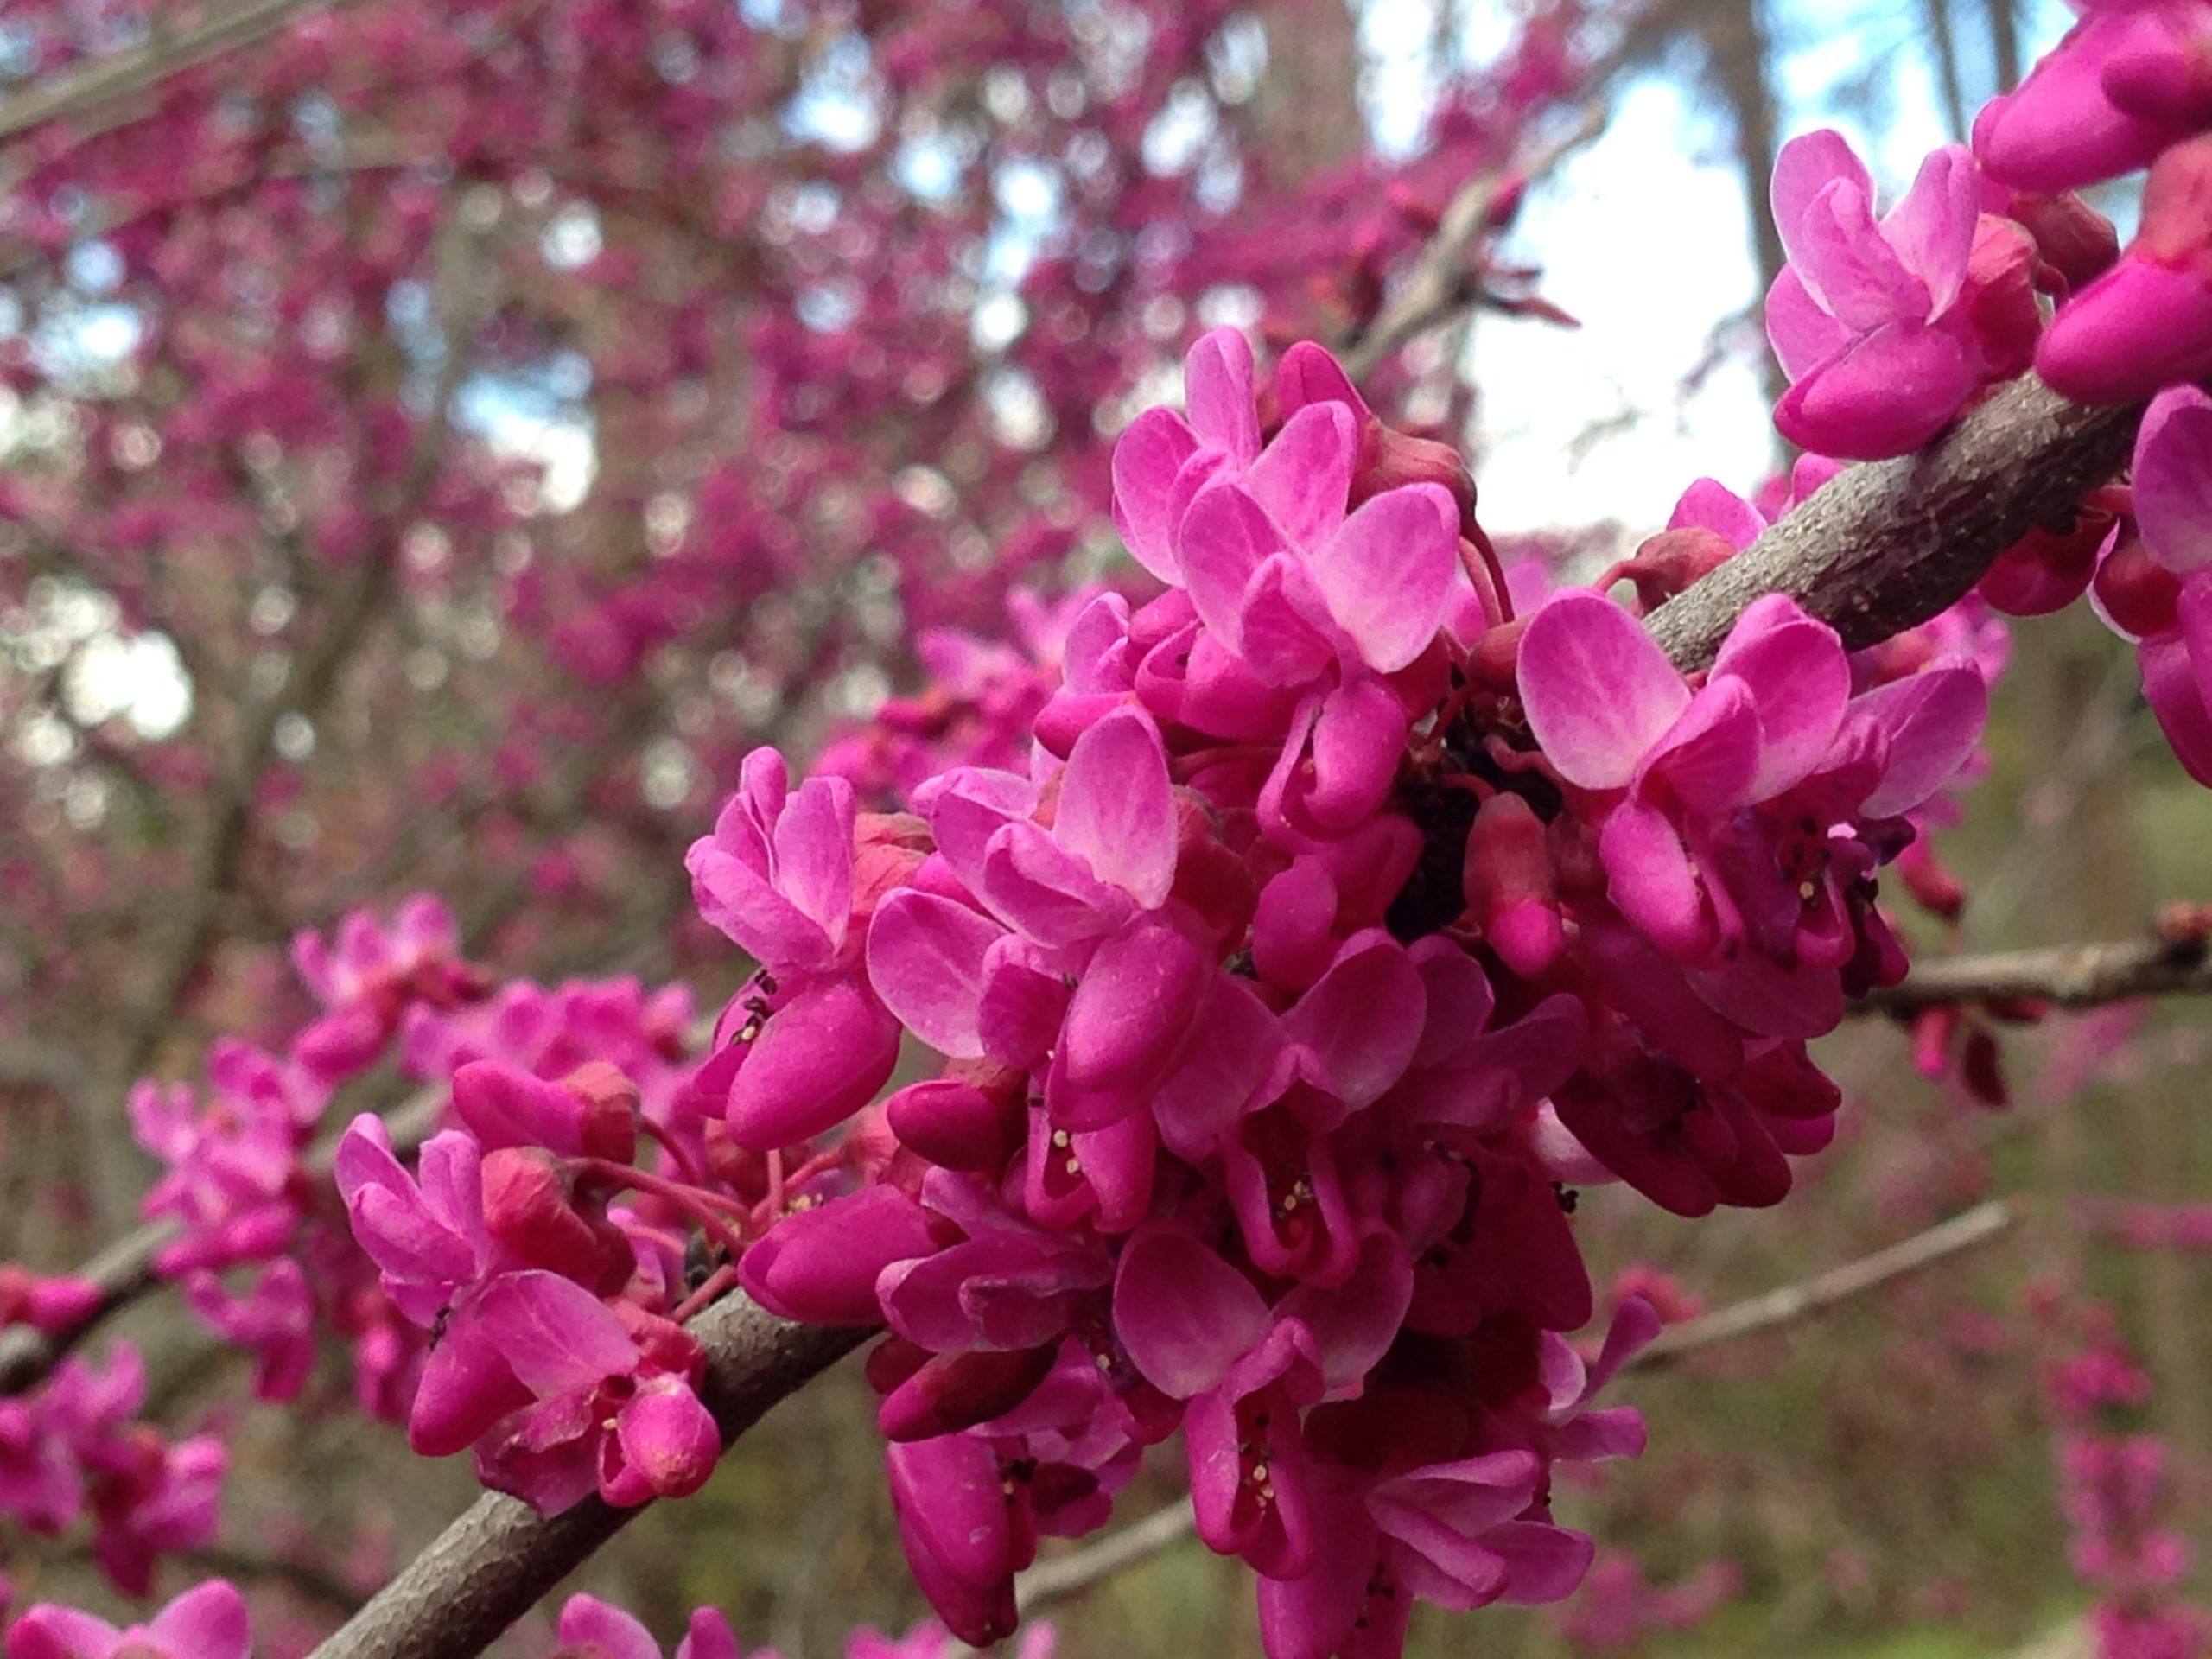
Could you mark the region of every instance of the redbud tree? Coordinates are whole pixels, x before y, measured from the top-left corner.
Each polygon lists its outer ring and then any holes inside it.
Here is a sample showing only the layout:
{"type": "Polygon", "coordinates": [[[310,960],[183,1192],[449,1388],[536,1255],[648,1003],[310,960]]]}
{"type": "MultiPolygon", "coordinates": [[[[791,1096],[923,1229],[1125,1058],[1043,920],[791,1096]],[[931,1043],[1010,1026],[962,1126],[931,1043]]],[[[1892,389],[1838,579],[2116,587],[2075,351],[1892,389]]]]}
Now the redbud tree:
{"type": "MultiPolygon", "coordinates": [[[[1818,1177],[1854,1110],[1815,1044],[1863,1008],[1907,1020],[1923,1071],[2001,1097],[1993,1020],[2202,987],[2207,921],[2183,906],[2149,938],[2038,956],[1914,955],[1965,899],[1935,842],[1966,817],[2011,624],[2082,604],[2128,646],[2173,762],[2212,781],[2212,18],[2202,0],[2099,4],[1890,201],[1840,133],[1792,136],[1770,169],[1783,264],[1762,306],[1794,467],[1748,498],[1702,477],[1608,563],[1485,532],[1464,383],[1434,338],[1475,307],[1566,322],[1502,245],[1529,181],[1586,134],[1659,14],[1524,7],[1493,56],[1451,73],[1417,149],[1380,155],[1323,68],[1355,48],[1338,4],[366,3],[21,7],[0,24],[10,465],[0,486],[6,1151],[30,1224],[0,1281],[0,1539],[89,1559],[130,1615],[16,1594],[10,1659],[473,1655],[523,1620],[539,1651],[642,1659],[664,1649],[639,1619],[587,1593],[531,1609],[645,1504],[693,1496],[764,1412],[861,1348],[843,1436],[880,1441],[885,1510],[932,1624],[849,1638],[855,1657],[1053,1638],[1022,1612],[1137,1552],[1071,1553],[1140,1479],[1188,1492],[1144,1525],[1238,1563],[1268,1659],[1395,1659],[1415,1611],[1568,1603],[1567,1637],[1602,1647],[1700,1621],[1734,1589],[1728,1564],[1665,1590],[1575,1522],[1600,1465],[1664,1442],[1619,1379],[1963,1250],[2012,1219],[1997,1202],[1771,1303],[1700,1318],[1671,1278],[1596,1260],[1583,1200],[1683,1218],[1839,1201],[1818,1177]],[[111,1316],[158,1306],[300,1421],[368,1419],[383,1457],[465,1459],[486,1496],[343,1621],[269,1618],[221,1574],[235,1408],[180,1412],[111,1316]]],[[[2044,1285],[2030,1339],[2094,1641],[2112,1657],[2202,1652],[2163,1444],[2129,1428],[2149,1382],[2102,1309],[2044,1285]]],[[[676,1652],[734,1659],[731,1624],[700,1607],[676,1652]]],[[[2128,1211],[2109,1225],[2180,1235],[2194,1211],[2128,1211]]]]}

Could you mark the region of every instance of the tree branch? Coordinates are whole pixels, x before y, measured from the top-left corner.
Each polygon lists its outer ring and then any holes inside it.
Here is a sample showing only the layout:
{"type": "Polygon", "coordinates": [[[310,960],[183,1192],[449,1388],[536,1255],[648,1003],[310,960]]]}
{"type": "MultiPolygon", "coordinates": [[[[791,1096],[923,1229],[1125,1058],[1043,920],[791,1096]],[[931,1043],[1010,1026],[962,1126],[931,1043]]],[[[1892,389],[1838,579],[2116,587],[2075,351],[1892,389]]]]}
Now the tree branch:
{"type": "MultiPolygon", "coordinates": [[[[1912,1237],[1804,1282],[1783,1287],[1669,1328],[1622,1367],[1623,1371],[1662,1368],[1701,1350],[1771,1332],[1816,1314],[1978,1247],[2005,1231],[2017,1218],[2016,1208],[2005,1199],[1993,1199],[1912,1237]]],[[[1033,1566],[1017,1581],[1017,1604],[1023,1615],[1064,1599],[1173,1546],[1195,1529],[1195,1514],[1187,1497],[1166,1505],[1084,1548],[1033,1566]]]]}
{"type": "MultiPolygon", "coordinates": [[[[639,1511],[611,1507],[593,1496],[557,1516],[542,1517],[518,1499],[486,1493],[311,1656],[311,1659],[455,1659],[478,1653],[639,1511]]],[[[730,1445],[775,1404],[857,1345],[869,1333],[864,1330],[801,1326],[776,1319],[740,1294],[711,1306],[688,1327],[707,1349],[709,1364],[702,1395],[730,1445]]]]}
{"type": "Polygon", "coordinates": [[[1678,665],[1690,671],[1707,665],[1743,609],[1766,593],[1786,593],[1839,631],[1847,648],[1862,649],[1928,620],[1970,591],[2000,551],[2037,525],[2069,522],[2083,494],[2115,476],[2127,459],[2145,405],[2094,409],[2072,404],[2030,375],[2003,389],[1918,454],[1850,467],[1744,550],[1651,613],[1646,626],[1678,665]]]}
{"type": "Polygon", "coordinates": [[[222,53],[254,42],[290,22],[295,16],[332,0],[247,0],[179,29],[164,29],[157,21],[148,38],[137,47],[87,60],[57,75],[38,80],[0,101],[0,140],[43,123],[84,112],[150,88],[167,77],[222,53]]]}
{"type": "Polygon", "coordinates": [[[1439,225],[1392,299],[1367,326],[1353,330],[1338,351],[1346,372],[1356,381],[1363,378],[1414,336],[1477,302],[1483,296],[1480,274],[1470,263],[1474,246],[1491,225],[1492,212],[1508,191],[1549,171],[1573,151],[1597,137],[1604,130],[1607,111],[1601,99],[1585,104],[1573,127],[1558,140],[1522,160],[1482,174],[1463,184],[1448,202],[1439,225]]]}
{"type": "Polygon", "coordinates": [[[1853,1005],[1859,1011],[1907,1016],[1931,1007],[2011,1001],[2041,1002],[2061,1007],[2085,1007],[2140,997],[2212,991],[2212,955],[2204,938],[2152,937],[2139,939],[2067,944],[2017,950],[1923,959],[1915,963],[1907,979],[1897,986],[1873,991],[1853,1005]]]}

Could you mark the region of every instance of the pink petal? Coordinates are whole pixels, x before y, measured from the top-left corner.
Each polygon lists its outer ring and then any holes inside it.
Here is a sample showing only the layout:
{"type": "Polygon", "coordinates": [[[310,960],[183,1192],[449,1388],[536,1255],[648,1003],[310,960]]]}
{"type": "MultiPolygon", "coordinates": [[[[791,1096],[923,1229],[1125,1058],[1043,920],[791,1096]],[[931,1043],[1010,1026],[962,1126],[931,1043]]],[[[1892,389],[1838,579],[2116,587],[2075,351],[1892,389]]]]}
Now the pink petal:
{"type": "Polygon", "coordinates": [[[1325,671],[1341,637],[1307,561],[1287,553],[1270,556],[1253,573],[1229,642],[1258,681],[1270,687],[1307,686],[1325,671]]]}
{"type": "Polygon", "coordinates": [[[588,1594],[572,1596],[563,1607],[558,1625],[558,1638],[566,1647],[594,1644],[610,1659],[661,1659],[660,1649],[645,1626],[631,1615],[588,1594]]]}
{"type": "Polygon", "coordinates": [[[1626,786],[1644,754],[1689,703],[1691,693],[1663,652],[1637,622],[1613,603],[1586,590],[1568,590],[1552,597],[1532,615],[1521,643],[1516,675],[1529,726],[1548,759],[1567,781],[1590,790],[1626,786]]]}
{"type": "MultiPolygon", "coordinates": [[[[725,1617],[715,1608],[698,1608],[692,1613],[685,1636],[679,1643],[674,1659],[742,1659],[741,1649],[725,1617]]],[[[763,1650],[757,1659],[775,1659],[772,1650],[763,1650]]]]}
{"type": "Polygon", "coordinates": [[[1913,321],[1881,327],[1796,381],[1776,408],[1775,424],[1786,438],[1821,454],[1854,460],[1881,459],[1909,453],[1924,445],[1946,426],[1979,385],[1979,373],[1966,348],[1952,334],[1913,321]]]}
{"type": "Polygon", "coordinates": [[[2176,136],[2165,124],[2138,120],[2114,108],[2101,86],[2101,64],[2114,39],[2130,28],[2133,12],[2124,10],[2084,19],[2057,49],[2045,56],[2020,86],[2001,99],[1975,124],[1975,148],[1992,176],[2021,189],[2049,194],[2069,190],[2135,170],[2149,163],[2176,136]]]}
{"type": "Polygon", "coordinates": [[[2169,268],[2129,254],[2060,308],[2037,349],[2035,370],[2054,390],[2081,402],[2118,404],[2152,395],[2165,386],[2212,374],[2212,282],[2197,271],[2169,268]]]}
{"type": "Polygon", "coordinates": [[[1850,711],[1854,718],[1872,718],[1886,738],[1889,757],[1881,781],[1859,808],[1865,816],[1888,817],[1907,812],[1949,781],[1969,758],[1980,739],[1987,712],[1987,685],[1977,670],[1961,667],[1932,669],[1872,690],[1853,702],[1850,711]]]}
{"type": "Polygon", "coordinates": [[[1581,1585],[1594,1556],[1594,1548],[1588,1535],[1545,1523],[1532,1522],[1509,1522],[1491,1529],[1483,1537],[1483,1544],[1504,1562],[1509,1583],[1499,1600],[1509,1605],[1541,1605],[1565,1599],[1581,1585]]]}
{"type": "Polygon", "coordinates": [[[1312,404],[1292,415],[1244,476],[1244,486],[1293,546],[1309,551],[1320,546],[1343,521],[1359,442],[1357,423],[1351,410],[1338,402],[1312,404]]]}
{"type": "Polygon", "coordinates": [[[1363,661],[1380,673],[1391,673],[1409,664],[1428,646],[1443,620],[1458,575],[1458,508],[1449,491],[1435,484],[1412,484],[1382,493],[1361,505],[1312,557],[1311,569],[1334,620],[1357,646],[1363,661]]]}
{"type": "Polygon", "coordinates": [[[1255,369],[1250,345],[1238,330],[1224,327],[1210,331],[1193,344],[1186,356],[1185,368],[1185,400],[1190,424],[1203,442],[1228,454],[1239,466],[1249,466],[1260,452],[1260,433],[1255,396],[1255,369]]]}
{"type": "Polygon", "coordinates": [[[1127,890],[1094,876],[1090,866],[1033,823],[1010,823],[994,837],[986,858],[980,895],[995,913],[1037,943],[1053,947],[1076,946],[1096,939],[1118,925],[1135,907],[1127,890]]]}
{"type": "Polygon", "coordinates": [[[1388,1090],[1404,1072],[1420,1043],[1427,1013],[1423,978],[1402,946],[1379,930],[1370,930],[1346,942],[1326,973],[1281,1020],[1284,1034],[1317,1055],[1340,1098],[1355,1110],[1366,1107],[1388,1090]]]}
{"type": "Polygon", "coordinates": [[[1178,839],[1177,814],[1160,737],[1149,717],[1135,708],[1123,708],[1100,720],[1076,742],[1064,772],[1052,836],[1058,844],[1084,860],[1097,879],[1118,885],[1147,910],[1163,905],[1173,882],[1178,839]]]}
{"type": "Polygon", "coordinates": [[[1345,833],[1372,819],[1383,803],[1404,757],[1408,726],[1404,706],[1389,687],[1371,676],[1361,675],[1328,693],[1322,700],[1311,734],[1312,774],[1304,798],[1305,809],[1325,832],[1345,833]]]}
{"type": "Polygon", "coordinates": [[[1185,1234],[1163,1229],[1135,1237],[1123,1251],[1116,1273],[1114,1296],[1115,1325],[1135,1364],[1147,1380],[1173,1398],[1188,1399],[1219,1384],[1236,1359],[1257,1346],[1272,1323],[1267,1304],[1245,1277],[1205,1245],[1185,1234]]]}
{"type": "Polygon", "coordinates": [[[1312,341],[1300,341],[1286,350],[1278,363],[1275,381],[1278,404],[1287,416],[1315,403],[1338,403],[1350,409],[1356,422],[1363,426],[1370,415],[1370,409],[1339,363],[1326,349],[1312,341]]]}
{"type": "Polygon", "coordinates": [[[1675,826],[1664,815],[1647,806],[1624,803],[1608,817],[1600,836],[1600,856],[1609,878],[1609,893],[1624,915],[1643,933],[1668,954],[1687,957],[1700,955],[1711,940],[1712,929],[1700,886],[1675,826]]]}
{"type": "Polygon", "coordinates": [[[1146,925],[1107,939],[1094,955],[1067,1006],[1058,1058],[1068,1082],[1084,1091],[1126,1090],[1147,1087],[1174,1055],[1202,989],[1211,960],[1181,934],[1171,927],[1146,925]]]}
{"type": "Polygon", "coordinates": [[[482,1332],[520,1382],[543,1398],[626,1373],[639,1362],[639,1351],[612,1310],[597,1297],[569,1280],[541,1268],[503,1274],[486,1286],[480,1300],[482,1332]]]}
{"type": "Polygon", "coordinates": [[[984,768],[962,767],[941,775],[916,792],[915,807],[929,822],[938,851],[960,882],[972,893],[980,891],[987,849],[991,836],[1008,823],[1028,818],[1037,807],[1037,786],[1016,773],[984,768]]]}
{"type": "Polygon", "coordinates": [[[10,1659],[109,1659],[118,1649],[124,1632],[91,1614],[52,1604],[37,1604],[27,1610],[8,1631],[7,1651],[10,1659]]]}
{"type": "Polygon", "coordinates": [[[1694,696],[1688,708],[1647,755],[1635,786],[1638,797],[1646,795],[1652,780],[1663,779],[1667,789],[1683,807],[1694,813],[1719,814],[1752,800],[1749,791],[1761,757],[1758,717],[1749,689],[1732,677],[1716,675],[1694,696]]]}
{"type": "Polygon", "coordinates": [[[2154,398],[2139,429],[2132,474],[2133,512],[2145,547],[2166,569],[2185,575],[2212,563],[2212,395],[2196,386],[2177,386],[2154,398]]]}
{"type": "Polygon", "coordinates": [[[1850,695],[1850,671],[1840,640],[1833,629],[1810,617],[1788,596],[1764,595],[1745,610],[1717,656],[1712,674],[1730,677],[1744,685],[1759,721],[1760,759],[1748,792],[1750,800],[1769,800],[1810,774],[1831,746],[1850,695]]]}
{"type": "Polygon", "coordinates": [[[984,1054],[977,1025],[985,953],[1005,930],[973,910],[937,895],[906,889],[890,894],[877,909],[870,928],[867,956],[869,980],[889,1010],[922,1040],[950,1058],[978,1058],[984,1054]]]}
{"type": "Polygon", "coordinates": [[[1356,1389],[1385,1355],[1398,1335],[1414,1294],[1414,1273],[1399,1237],[1387,1230],[1379,1230],[1363,1239],[1357,1268],[1341,1286],[1325,1288],[1305,1283],[1293,1289],[1274,1310],[1277,1319],[1299,1319],[1311,1332],[1328,1388],[1338,1395],[1356,1389]]]}
{"type": "Polygon", "coordinates": [[[1777,359],[1793,380],[1799,379],[1823,362],[1846,351],[1855,337],[1854,332],[1834,318],[1808,291],[1795,266],[1785,266],[1770,286],[1763,309],[1764,327],[1777,359]]]}
{"type": "Polygon", "coordinates": [[[1765,519],[1752,505],[1713,479],[1706,478],[1694,481],[1680,497],[1666,526],[1669,529],[1694,527],[1713,530],[1739,551],[1750,545],[1767,528],[1765,519]]]}
{"type": "Polygon", "coordinates": [[[2190,776],[2200,784],[2212,788],[2212,715],[2183,631],[2179,629],[2144,639],[2138,645],[2139,665],[2143,677],[2145,694],[2175,755],[2190,776]]]}
{"type": "Polygon", "coordinates": [[[985,955],[977,1020],[978,1031],[985,1052],[1002,1064],[1027,1068],[1041,1064],[1054,1045],[1069,1006],[1070,994],[1056,965],[1058,953],[1046,951],[1018,934],[1006,934],[995,942],[985,955]]]}
{"type": "Polygon", "coordinates": [[[1147,571],[1165,582],[1176,582],[1179,574],[1174,553],[1175,515],[1171,499],[1176,476],[1198,448],[1198,442],[1182,418],[1171,410],[1160,406],[1145,410],[1131,422],[1116,442],[1112,455],[1113,516],[1128,550],[1147,571]]]}
{"type": "Polygon", "coordinates": [[[1196,612],[1206,628],[1233,650],[1241,649],[1239,623],[1248,588],[1263,563],[1287,548],[1281,533],[1262,507],[1236,483],[1222,482],[1199,492],[1184,515],[1177,539],[1183,579],[1196,612]]]}
{"type": "Polygon", "coordinates": [[[251,1638],[250,1614],[241,1593],[226,1580],[207,1581],[175,1598],[150,1622],[149,1633],[175,1650],[181,1659],[248,1659],[251,1638]]]}
{"type": "Polygon", "coordinates": [[[1920,279],[1929,290],[1929,304],[1921,321],[1930,321],[1948,311],[1957,299],[1965,283],[1980,215],[1980,186],[1971,154],[1963,145],[1949,144],[1927,156],[1910,191],[1883,220],[1882,231],[1904,268],[1920,279]]]}
{"type": "Polygon", "coordinates": [[[1797,226],[1792,262],[1809,295],[1847,327],[1864,332],[1901,320],[1925,321],[1931,312],[1927,285],[1905,269],[1873,221],[1871,196],[1856,182],[1838,179],[1816,195],[1797,226]]]}
{"type": "Polygon", "coordinates": [[[1777,156],[1770,189],[1770,204],[1791,261],[1801,261],[1805,255],[1797,238],[1797,228],[1821,192],[1840,179],[1852,182],[1867,200],[1873,197],[1873,183],[1864,165],[1841,134],[1832,129],[1821,129],[1794,137],[1783,145],[1777,156]]]}
{"type": "Polygon", "coordinates": [[[836,979],[810,985],[768,1017],[731,1084],[727,1103],[727,1123],[734,1142],[749,1150],[765,1152],[824,1133],[866,1105],[887,1081],[897,1062],[900,1035],[898,1021],[883,1003],[857,980],[836,979]]]}
{"type": "Polygon", "coordinates": [[[712,1473],[722,1451],[720,1433],[710,1414],[689,1385],[677,1377],[664,1376],[647,1379],[618,1414],[616,1430],[624,1477],[617,1491],[606,1492],[610,1502],[644,1501],[647,1496],[679,1497],[696,1491],[712,1473]],[[641,1489],[633,1500],[630,1491],[641,1489]]]}

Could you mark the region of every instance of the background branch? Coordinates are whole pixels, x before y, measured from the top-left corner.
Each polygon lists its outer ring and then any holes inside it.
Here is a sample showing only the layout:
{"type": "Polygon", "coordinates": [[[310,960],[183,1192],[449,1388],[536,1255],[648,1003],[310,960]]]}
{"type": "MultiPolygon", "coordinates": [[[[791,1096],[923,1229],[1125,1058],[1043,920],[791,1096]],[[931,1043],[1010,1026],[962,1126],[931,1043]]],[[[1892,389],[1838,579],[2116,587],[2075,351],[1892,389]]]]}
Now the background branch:
{"type": "Polygon", "coordinates": [[[2133,940],[2089,943],[1916,960],[1906,981],[1897,986],[1872,992],[1854,1006],[1865,1010],[1905,1016],[1934,1007],[2005,1001],[2039,1001],[2063,1007],[2084,1007],[2139,997],[2212,991],[2212,963],[2204,938],[2152,937],[2133,940]]]}

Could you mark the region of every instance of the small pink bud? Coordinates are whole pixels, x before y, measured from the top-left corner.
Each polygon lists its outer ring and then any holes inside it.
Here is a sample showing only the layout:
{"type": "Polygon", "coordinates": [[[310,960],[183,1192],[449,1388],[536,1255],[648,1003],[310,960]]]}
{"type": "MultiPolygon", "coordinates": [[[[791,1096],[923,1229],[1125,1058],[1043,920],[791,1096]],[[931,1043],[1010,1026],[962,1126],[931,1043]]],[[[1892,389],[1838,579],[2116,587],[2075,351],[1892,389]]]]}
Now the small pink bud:
{"type": "Polygon", "coordinates": [[[1556,960],[1566,945],[1546,828],[1525,798],[1502,791],[1481,804],[1469,834],[1463,866],[1464,891],[1491,948],[1518,974],[1540,977],[1556,960]]]}
{"type": "Polygon", "coordinates": [[[943,1077],[912,1084],[893,1095],[885,1105],[888,1126],[899,1142],[929,1161],[950,1169],[1000,1172],[1021,1145],[1027,1127],[1023,1075],[988,1062],[954,1062],[943,1077]]]}
{"type": "Polygon", "coordinates": [[[484,1157],[481,1173],[486,1225],[492,1238],[521,1263],[551,1271],[588,1288],[604,1291],[620,1288],[630,1268],[626,1243],[619,1230],[595,1225],[576,1209],[569,1177],[554,1154],[537,1147],[512,1147],[495,1149],[484,1157]]]}

